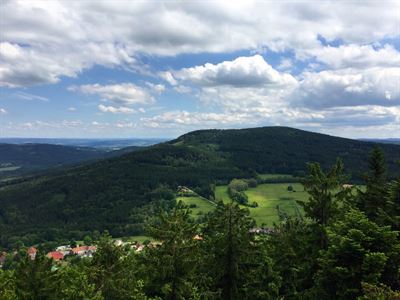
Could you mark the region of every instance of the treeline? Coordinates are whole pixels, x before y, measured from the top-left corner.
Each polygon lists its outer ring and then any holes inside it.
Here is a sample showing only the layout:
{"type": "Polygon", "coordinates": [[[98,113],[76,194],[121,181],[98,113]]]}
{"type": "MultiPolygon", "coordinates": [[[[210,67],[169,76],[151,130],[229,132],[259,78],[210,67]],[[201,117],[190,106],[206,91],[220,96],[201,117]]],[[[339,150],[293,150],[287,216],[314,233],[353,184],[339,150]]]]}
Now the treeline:
{"type": "Polygon", "coordinates": [[[191,217],[189,209],[180,203],[169,210],[161,212],[147,227],[148,234],[161,243],[145,248],[140,254],[115,245],[108,235],[103,236],[98,243],[98,249],[93,258],[72,261],[68,264],[54,265],[46,258],[39,255],[37,259],[31,260],[26,256],[0,273],[0,299],[7,299],[230,299],[360,299],[400,299],[400,179],[387,182],[383,154],[379,149],[374,149],[370,159],[370,171],[365,177],[365,190],[354,193],[351,188],[342,188],[347,179],[343,171],[343,165],[340,160],[326,172],[317,163],[309,164],[308,174],[302,182],[310,195],[309,201],[301,203],[305,212],[306,219],[288,218],[274,227],[269,235],[253,235],[250,230],[256,226],[247,209],[241,209],[237,203],[219,204],[214,211],[205,216],[203,223],[197,223],[191,217]]]}
{"type": "Polygon", "coordinates": [[[231,199],[239,204],[246,206],[255,207],[259,206],[257,202],[248,203],[248,195],[244,192],[250,187],[256,187],[258,184],[257,179],[253,178],[249,178],[251,179],[234,179],[229,183],[228,188],[228,194],[231,199]]]}

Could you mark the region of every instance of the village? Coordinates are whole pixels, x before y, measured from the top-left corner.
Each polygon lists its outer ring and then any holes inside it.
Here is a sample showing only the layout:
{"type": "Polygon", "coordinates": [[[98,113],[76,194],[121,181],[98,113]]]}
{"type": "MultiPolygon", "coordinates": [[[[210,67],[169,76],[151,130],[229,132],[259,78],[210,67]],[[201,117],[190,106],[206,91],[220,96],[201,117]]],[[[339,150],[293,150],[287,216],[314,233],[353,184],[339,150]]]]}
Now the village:
{"type": "MultiPolygon", "coordinates": [[[[92,258],[97,249],[97,245],[78,245],[75,247],[71,247],[71,245],[60,245],[53,250],[47,253],[46,256],[51,259],[55,262],[60,262],[70,257],[85,258],[92,258]]],[[[146,246],[153,247],[158,244],[154,242],[145,243],[141,243],[136,241],[132,242],[125,242],[120,239],[115,239],[114,242],[115,246],[122,247],[126,247],[131,250],[137,252],[141,252],[146,246]]],[[[31,261],[35,259],[37,255],[39,250],[35,246],[31,246],[26,250],[26,254],[30,257],[31,261]]],[[[2,268],[9,254],[5,251],[0,254],[0,269],[2,268]]],[[[12,256],[16,256],[18,252],[14,251],[10,253],[12,256]]]]}

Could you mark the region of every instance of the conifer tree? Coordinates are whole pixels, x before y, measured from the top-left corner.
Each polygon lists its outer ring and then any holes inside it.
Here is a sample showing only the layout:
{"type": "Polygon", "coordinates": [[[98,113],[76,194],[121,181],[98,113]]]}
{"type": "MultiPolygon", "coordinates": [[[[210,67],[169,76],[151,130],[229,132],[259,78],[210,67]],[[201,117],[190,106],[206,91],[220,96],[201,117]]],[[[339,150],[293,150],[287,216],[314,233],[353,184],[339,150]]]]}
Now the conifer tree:
{"type": "Polygon", "coordinates": [[[365,192],[359,190],[359,200],[358,198],[359,207],[371,220],[382,224],[384,223],[385,215],[388,209],[388,205],[387,201],[388,193],[385,161],[384,154],[381,148],[375,147],[370,154],[369,163],[369,173],[365,175],[366,188],[365,192]]]}
{"type": "Polygon", "coordinates": [[[150,295],[155,296],[161,296],[165,299],[175,300],[182,299],[189,299],[194,288],[192,279],[196,266],[198,241],[194,239],[197,233],[197,229],[198,225],[194,223],[190,216],[190,210],[180,202],[179,202],[173,210],[169,212],[161,212],[158,219],[152,224],[148,226],[148,234],[159,243],[147,248],[143,256],[143,265],[145,269],[146,288],[150,295]]]}
{"type": "Polygon", "coordinates": [[[254,220],[250,217],[248,209],[240,209],[237,203],[233,203],[224,204],[221,202],[209,219],[204,230],[203,259],[203,272],[211,278],[210,290],[221,293],[217,299],[231,300],[236,299],[276,299],[279,287],[279,279],[272,268],[272,263],[261,245],[249,231],[255,226],[254,220]]]}

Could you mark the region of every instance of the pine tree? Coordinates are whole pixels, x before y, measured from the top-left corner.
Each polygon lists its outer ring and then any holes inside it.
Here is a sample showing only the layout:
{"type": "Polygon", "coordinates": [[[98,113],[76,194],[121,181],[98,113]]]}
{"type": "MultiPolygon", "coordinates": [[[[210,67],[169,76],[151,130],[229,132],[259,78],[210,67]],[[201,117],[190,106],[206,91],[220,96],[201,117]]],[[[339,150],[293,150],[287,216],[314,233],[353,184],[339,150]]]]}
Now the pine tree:
{"type": "Polygon", "coordinates": [[[395,290],[399,289],[400,281],[400,271],[398,267],[400,264],[400,243],[398,239],[398,232],[391,230],[389,226],[380,226],[368,219],[362,212],[353,209],[346,213],[343,219],[335,222],[327,228],[328,236],[328,246],[326,250],[322,250],[318,261],[320,265],[320,269],[315,277],[316,283],[313,293],[322,299],[355,299],[362,294],[362,282],[374,285],[383,283],[395,290]]]}
{"type": "Polygon", "coordinates": [[[233,203],[226,204],[220,203],[215,211],[209,218],[203,233],[204,238],[203,249],[203,274],[210,278],[210,290],[221,295],[216,299],[224,299],[228,300],[239,299],[276,299],[279,287],[279,279],[276,274],[272,269],[272,263],[262,246],[249,231],[255,224],[254,220],[249,217],[249,211],[246,209],[240,209],[237,203],[233,203]]]}
{"type": "Polygon", "coordinates": [[[154,239],[160,243],[147,248],[142,258],[142,262],[145,269],[145,286],[150,295],[157,296],[161,296],[165,299],[173,300],[184,299],[189,299],[195,286],[191,280],[196,267],[198,241],[194,239],[197,233],[198,225],[194,223],[190,216],[190,210],[180,202],[179,202],[173,210],[169,212],[161,212],[158,219],[147,228],[149,235],[154,239]]]}
{"type": "Polygon", "coordinates": [[[386,170],[384,154],[381,148],[375,147],[370,154],[369,163],[369,173],[365,175],[366,188],[365,192],[359,190],[359,200],[358,198],[359,207],[371,220],[381,224],[385,221],[381,219],[385,219],[385,215],[388,209],[387,200],[388,194],[386,174],[386,170]]]}
{"type": "Polygon", "coordinates": [[[23,258],[17,266],[15,272],[16,281],[15,284],[17,298],[22,300],[43,299],[47,299],[51,298],[54,281],[54,273],[51,271],[52,267],[52,260],[45,256],[39,251],[36,255],[35,259],[33,260],[27,255],[23,258]]]}
{"type": "Polygon", "coordinates": [[[326,173],[323,171],[318,163],[311,163],[308,165],[309,173],[303,180],[303,185],[305,189],[310,195],[309,200],[305,202],[303,201],[297,201],[303,207],[306,217],[308,217],[315,221],[319,228],[320,234],[320,241],[322,249],[326,246],[325,228],[333,218],[337,215],[340,201],[343,201],[349,197],[350,191],[346,189],[340,189],[345,179],[343,172],[344,168],[342,161],[338,159],[335,165],[326,173]]]}

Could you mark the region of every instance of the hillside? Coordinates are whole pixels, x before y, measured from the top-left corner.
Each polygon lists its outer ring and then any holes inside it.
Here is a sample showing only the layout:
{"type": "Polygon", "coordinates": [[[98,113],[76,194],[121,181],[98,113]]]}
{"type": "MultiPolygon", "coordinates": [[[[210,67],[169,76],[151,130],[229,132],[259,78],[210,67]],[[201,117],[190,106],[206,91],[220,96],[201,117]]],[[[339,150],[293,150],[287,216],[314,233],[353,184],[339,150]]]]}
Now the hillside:
{"type": "Polygon", "coordinates": [[[252,169],[260,173],[286,173],[291,174],[304,171],[306,162],[319,162],[322,166],[327,167],[334,163],[338,156],[344,161],[348,173],[352,174],[354,178],[359,178],[362,172],[367,169],[367,157],[372,148],[377,145],[383,148],[386,156],[389,172],[392,176],[399,174],[399,168],[397,162],[400,157],[400,149],[398,145],[372,143],[342,138],[285,127],[263,127],[259,128],[232,130],[201,130],[186,134],[170,142],[171,144],[198,147],[208,150],[216,151],[227,157],[234,165],[242,169],[252,169]]]}
{"type": "MultiPolygon", "coordinates": [[[[192,132],[170,142],[138,150],[115,158],[107,159],[61,171],[57,174],[43,176],[20,183],[8,185],[0,189],[0,232],[2,245],[9,245],[20,239],[27,244],[56,238],[78,238],[94,231],[108,229],[114,236],[121,236],[141,234],[146,217],[155,213],[156,205],[170,205],[169,201],[160,201],[160,199],[170,199],[170,192],[167,187],[174,191],[179,184],[190,187],[203,196],[210,197],[213,193],[210,183],[224,183],[235,177],[252,177],[256,172],[271,173],[302,173],[307,162],[316,161],[325,166],[332,164],[338,156],[343,158],[348,169],[354,176],[365,170],[368,154],[375,144],[317,134],[289,128],[277,127],[260,128],[239,130],[209,130],[192,132]]],[[[389,167],[392,175],[397,171],[395,161],[400,159],[400,146],[392,145],[381,145],[386,154],[389,167]]]]}
{"type": "Polygon", "coordinates": [[[0,178],[7,176],[16,176],[30,172],[37,171],[61,165],[73,164],[84,161],[96,159],[104,157],[105,152],[97,149],[84,147],[77,147],[46,144],[23,144],[19,145],[15,144],[0,144],[0,178]]]}
{"type": "Polygon", "coordinates": [[[69,146],[49,144],[0,144],[0,181],[4,180],[37,173],[49,172],[51,169],[69,166],[84,162],[88,162],[99,159],[120,156],[127,153],[141,149],[143,147],[136,146],[132,146],[112,151],[107,151],[103,149],[88,147],[69,146]]]}

